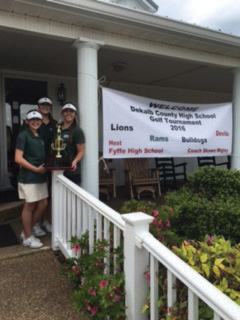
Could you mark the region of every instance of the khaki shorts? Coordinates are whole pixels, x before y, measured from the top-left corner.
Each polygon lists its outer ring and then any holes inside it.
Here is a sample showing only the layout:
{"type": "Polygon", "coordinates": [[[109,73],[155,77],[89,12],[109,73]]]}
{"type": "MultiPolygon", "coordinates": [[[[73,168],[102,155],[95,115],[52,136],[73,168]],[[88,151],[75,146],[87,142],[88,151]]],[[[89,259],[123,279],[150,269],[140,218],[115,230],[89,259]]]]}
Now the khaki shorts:
{"type": "Polygon", "coordinates": [[[30,184],[18,183],[18,190],[19,198],[22,199],[23,199],[28,203],[40,201],[40,200],[48,198],[48,189],[47,182],[43,183],[35,184],[30,184]]]}

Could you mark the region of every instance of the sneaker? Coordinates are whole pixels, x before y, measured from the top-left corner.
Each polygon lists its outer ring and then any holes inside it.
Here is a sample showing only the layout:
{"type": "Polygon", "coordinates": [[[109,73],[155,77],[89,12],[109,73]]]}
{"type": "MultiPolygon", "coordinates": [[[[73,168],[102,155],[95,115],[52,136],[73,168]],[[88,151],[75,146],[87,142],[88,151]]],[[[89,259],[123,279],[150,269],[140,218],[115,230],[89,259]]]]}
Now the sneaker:
{"type": "Polygon", "coordinates": [[[33,235],[37,237],[45,236],[46,234],[46,232],[38,225],[40,224],[35,224],[32,229],[33,235]]]}
{"type": "Polygon", "coordinates": [[[28,247],[35,249],[41,248],[43,246],[42,242],[38,241],[35,241],[37,240],[33,237],[31,236],[28,238],[23,240],[23,246],[28,247]]]}
{"type": "MultiPolygon", "coordinates": [[[[23,230],[20,235],[20,238],[22,241],[25,240],[25,235],[23,230]]],[[[40,239],[36,238],[33,234],[32,236],[36,241],[41,242],[40,239]]]]}
{"type": "Polygon", "coordinates": [[[52,228],[50,223],[48,221],[44,221],[42,225],[46,232],[51,233],[52,232],[52,228]]]}

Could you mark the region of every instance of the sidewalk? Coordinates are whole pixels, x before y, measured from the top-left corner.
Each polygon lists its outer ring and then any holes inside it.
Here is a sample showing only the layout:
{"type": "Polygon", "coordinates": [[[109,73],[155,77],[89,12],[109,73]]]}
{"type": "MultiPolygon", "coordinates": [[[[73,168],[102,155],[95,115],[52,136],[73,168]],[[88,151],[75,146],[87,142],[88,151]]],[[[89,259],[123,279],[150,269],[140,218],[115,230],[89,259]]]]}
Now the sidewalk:
{"type": "Polygon", "coordinates": [[[72,291],[70,283],[65,277],[60,275],[60,264],[57,258],[51,250],[44,250],[35,252],[34,249],[29,249],[31,253],[26,255],[0,260],[0,320],[58,320],[62,319],[77,320],[87,320],[74,310],[72,306],[72,291]]]}

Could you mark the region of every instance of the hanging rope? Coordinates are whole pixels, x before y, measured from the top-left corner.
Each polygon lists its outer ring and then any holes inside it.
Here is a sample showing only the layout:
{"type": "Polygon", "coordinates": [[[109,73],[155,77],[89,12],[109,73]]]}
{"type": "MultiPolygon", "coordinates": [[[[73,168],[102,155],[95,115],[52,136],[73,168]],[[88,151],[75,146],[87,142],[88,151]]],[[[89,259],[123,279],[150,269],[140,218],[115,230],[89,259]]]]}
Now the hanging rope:
{"type": "Polygon", "coordinates": [[[106,81],[106,76],[103,76],[99,78],[98,81],[98,105],[99,107],[101,103],[102,93],[102,89],[103,85],[106,81]]]}

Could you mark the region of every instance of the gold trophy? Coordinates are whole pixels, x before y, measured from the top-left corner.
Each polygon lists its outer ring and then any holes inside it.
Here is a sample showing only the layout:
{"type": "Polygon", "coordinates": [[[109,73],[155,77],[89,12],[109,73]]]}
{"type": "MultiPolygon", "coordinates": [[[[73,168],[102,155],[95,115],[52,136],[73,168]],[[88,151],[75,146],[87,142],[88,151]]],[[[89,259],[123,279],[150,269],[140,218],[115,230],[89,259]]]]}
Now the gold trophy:
{"type": "Polygon", "coordinates": [[[67,155],[63,155],[62,156],[61,151],[65,150],[66,146],[66,143],[64,143],[64,139],[61,136],[61,125],[59,122],[56,126],[57,130],[57,134],[53,144],[51,144],[51,149],[55,152],[52,152],[47,160],[45,167],[49,170],[57,170],[61,169],[68,170],[66,171],[71,170],[71,161],[67,155]]]}
{"type": "Polygon", "coordinates": [[[62,158],[61,151],[65,150],[66,146],[66,144],[65,144],[63,139],[61,137],[61,125],[59,124],[57,124],[57,136],[55,140],[51,145],[52,150],[57,151],[56,155],[54,156],[59,159],[60,158],[62,158]]]}

